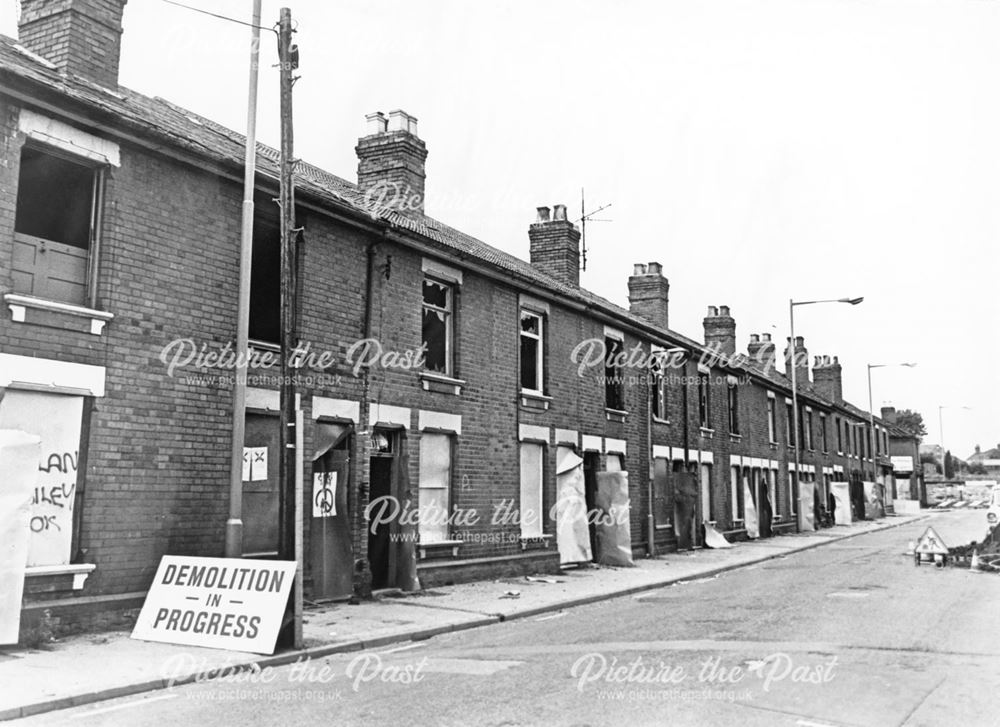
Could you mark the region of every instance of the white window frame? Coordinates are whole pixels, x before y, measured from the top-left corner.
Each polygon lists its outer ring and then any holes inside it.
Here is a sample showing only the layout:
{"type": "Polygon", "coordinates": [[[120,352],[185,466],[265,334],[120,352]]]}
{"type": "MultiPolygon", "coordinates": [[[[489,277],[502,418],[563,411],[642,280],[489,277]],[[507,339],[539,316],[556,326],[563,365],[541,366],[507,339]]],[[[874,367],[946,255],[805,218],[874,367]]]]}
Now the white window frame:
{"type": "MultiPolygon", "coordinates": [[[[522,385],[520,390],[529,393],[544,395],[544,373],[545,317],[540,313],[521,307],[519,318],[519,345],[522,338],[530,338],[537,341],[536,356],[536,388],[526,388],[522,385]],[[538,321],[538,333],[536,334],[524,331],[520,324],[525,318],[530,316],[538,321]]],[[[521,372],[519,368],[519,378],[521,372]]]]}

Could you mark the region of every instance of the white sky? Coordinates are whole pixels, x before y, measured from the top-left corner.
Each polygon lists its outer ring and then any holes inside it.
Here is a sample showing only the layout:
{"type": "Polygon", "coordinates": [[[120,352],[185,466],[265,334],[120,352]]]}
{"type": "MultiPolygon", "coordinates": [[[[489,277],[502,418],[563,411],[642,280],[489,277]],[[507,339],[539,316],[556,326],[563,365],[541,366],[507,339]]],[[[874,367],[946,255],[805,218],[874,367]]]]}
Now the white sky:
{"type": "MultiPolygon", "coordinates": [[[[796,308],[796,327],[811,353],[840,356],[846,397],[867,410],[866,363],[918,362],[919,367],[874,370],[874,401],[922,412],[933,444],[939,442],[938,406],[962,407],[944,410],[945,445],[959,456],[1000,443],[997,241],[1000,230],[1000,41],[1000,3],[983,0],[632,0],[546,0],[487,3],[462,0],[264,0],[264,25],[276,22],[280,5],[289,4],[298,24],[302,63],[295,99],[297,155],[354,181],[354,146],[367,112],[401,108],[417,116],[428,148],[427,210],[431,215],[526,259],[535,206],[565,203],[579,217],[580,187],[587,187],[588,209],[611,202],[607,222],[588,226],[590,257],[583,285],[625,306],[632,263],[660,260],[671,283],[671,327],[700,340],[706,305],[729,305],[737,322],[738,349],[743,350],[751,332],[769,332],[782,343],[788,334],[788,300],[865,295],[862,306],[827,305],[796,308]]],[[[129,0],[120,80],[125,86],[172,101],[244,131],[249,29],[152,0],[129,0]]],[[[277,73],[267,66],[261,76],[260,139],[277,145],[277,73]]],[[[252,0],[186,0],[193,5],[248,20],[252,0]]],[[[0,32],[16,36],[15,10],[8,1],[0,12],[0,32]]],[[[267,65],[275,59],[274,42],[264,34],[267,65]]]]}

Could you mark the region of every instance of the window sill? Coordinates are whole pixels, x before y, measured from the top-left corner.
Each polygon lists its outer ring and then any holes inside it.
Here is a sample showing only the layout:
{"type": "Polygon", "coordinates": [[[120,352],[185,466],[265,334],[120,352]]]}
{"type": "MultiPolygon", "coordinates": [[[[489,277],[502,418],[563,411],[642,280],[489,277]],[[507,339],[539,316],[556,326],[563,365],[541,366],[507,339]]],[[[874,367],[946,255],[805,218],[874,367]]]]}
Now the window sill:
{"type": "Polygon", "coordinates": [[[251,349],[263,352],[281,353],[281,348],[280,344],[263,341],[262,340],[250,339],[248,344],[251,349]]]}
{"type": "Polygon", "coordinates": [[[778,449],[779,445],[777,442],[769,442],[769,448],[773,451],[778,449]]]}
{"type": "Polygon", "coordinates": [[[738,433],[734,433],[730,432],[729,435],[729,439],[731,443],[740,443],[742,440],[742,435],[738,433]]]}
{"type": "Polygon", "coordinates": [[[621,423],[626,421],[628,415],[628,411],[606,407],[606,420],[621,423]]]}
{"type": "Polygon", "coordinates": [[[703,438],[708,439],[713,439],[714,437],[715,430],[711,428],[702,426],[700,429],[700,434],[703,438]]]}
{"type": "Polygon", "coordinates": [[[653,415],[652,420],[655,423],[664,425],[668,425],[671,423],[669,419],[664,419],[653,415]]]}
{"type": "Polygon", "coordinates": [[[4,294],[4,300],[11,312],[13,322],[22,323],[44,323],[44,320],[28,320],[35,316],[29,316],[28,311],[37,311],[43,314],[89,319],[89,333],[98,336],[102,335],[105,324],[115,317],[112,313],[75,305],[29,296],[13,293],[4,294]]]}
{"type": "Polygon", "coordinates": [[[549,534],[543,534],[536,536],[521,536],[519,540],[521,549],[523,551],[531,549],[548,549],[554,536],[549,534]]]}
{"type": "Polygon", "coordinates": [[[82,590],[89,575],[96,569],[96,564],[78,564],[26,567],[25,572],[25,578],[39,578],[64,576],[72,577],[72,590],[82,590]]]}
{"type": "Polygon", "coordinates": [[[541,410],[548,411],[554,398],[545,395],[541,393],[522,389],[520,393],[520,404],[523,408],[537,410],[541,410]]]}
{"type": "Polygon", "coordinates": [[[439,393],[445,393],[457,396],[461,395],[462,389],[465,385],[466,381],[441,374],[425,371],[419,373],[423,390],[439,393]]]}
{"type": "Polygon", "coordinates": [[[417,546],[419,559],[423,560],[428,558],[429,553],[435,556],[441,557],[445,555],[449,555],[457,558],[459,550],[464,541],[459,540],[441,540],[443,541],[423,542],[418,542],[417,546]],[[450,550],[450,554],[442,552],[450,550]]]}
{"type": "Polygon", "coordinates": [[[665,531],[672,530],[673,526],[672,521],[664,524],[657,524],[654,526],[657,531],[665,531]]]}

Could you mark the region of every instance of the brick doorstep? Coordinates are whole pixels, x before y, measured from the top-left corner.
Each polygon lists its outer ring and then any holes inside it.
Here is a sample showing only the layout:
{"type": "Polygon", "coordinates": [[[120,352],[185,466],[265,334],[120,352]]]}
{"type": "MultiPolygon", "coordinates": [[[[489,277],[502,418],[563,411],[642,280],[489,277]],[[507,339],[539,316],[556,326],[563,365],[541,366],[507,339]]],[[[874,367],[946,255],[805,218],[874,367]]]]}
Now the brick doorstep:
{"type": "MultiPolygon", "coordinates": [[[[334,643],[323,643],[292,651],[260,658],[239,654],[243,659],[232,661],[221,660],[208,668],[228,667],[233,672],[250,670],[255,667],[280,667],[304,658],[319,658],[335,654],[371,649],[402,642],[424,640],[440,634],[460,631],[520,619],[660,588],[683,580],[712,577],[717,574],[815,548],[832,542],[906,525],[928,516],[892,517],[899,522],[878,523],[873,527],[864,526],[855,530],[818,537],[814,534],[806,535],[808,541],[786,546],[779,537],[765,553],[758,553],[713,565],[704,562],[700,568],[694,561],[683,572],[630,585],[622,585],[598,592],[552,599],[545,603],[519,608],[511,601],[511,609],[505,612],[431,604],[408,602],[405,606],[424,606],[436,612],[450,611],[460,618],[431,626],[409,627],[393,632],[356,638],[334,643]]],[[[21,706],[0,709],[0,722],[186,684],[196,681],[196,672],[174,679],[156,678],[29,703],[21,706]]],[[[729,551],[706,551],[728,555],[729,551]]],[[[235,652],[217,652],[228,656],[235,652]]],[[[643,573],[638,569],[627,572],[643,573]]]]}

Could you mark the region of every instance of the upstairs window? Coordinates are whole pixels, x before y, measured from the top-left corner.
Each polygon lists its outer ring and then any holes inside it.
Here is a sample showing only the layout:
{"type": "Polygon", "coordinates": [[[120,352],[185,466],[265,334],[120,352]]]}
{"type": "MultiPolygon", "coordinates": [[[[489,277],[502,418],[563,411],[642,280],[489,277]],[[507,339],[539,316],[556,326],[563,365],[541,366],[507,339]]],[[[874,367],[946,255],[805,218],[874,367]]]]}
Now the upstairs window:
{"type": "Polygon", "coordinates": [[[791,402],[786,402],[786,441],[788,446],[792,446],[796,443],[793,441],[793,411],[791,402]]]}
{"type": "Polygon", "coordinates": [[[77,305],[93,304],[90,280],[97,239],[103,184],[103,168],[82,159],[75,159],[67,154],[49,152],[39,147],[25,144],[21,153],[15,221],[15,233],[12,272],[15,292],[77,305]]]}
{"type": "Polygon", "coordinates": [[[605,341],[606,346],[605,379],[606,407],[613,410],[624,411],[625,407],[623,364],[620,359],[623,358],[624,344],[623,340],[610,336],[606,336],[605,341]]]}
{"type": "Polygon", "coordinates": [[[806,407],[804,419],[804,441],[806,449],[810,450],[814,450],[813,433],[813,414],[811,409],[807,408],[806,407]]]}
{"type": "Polygon", "coordinates": [[[253,234],[249,320],[249,339],[274,344],[280,344],[281,245],[280,222],[275,203],[265,200],[261,194],[256,201],[253,234]]]}
{"type": "Polygon", "coordinates": [[[727,403],[728,407],[729,429],[730,433],[735,434],[739,434],[739,414],[738,385],[733,379],[728,381],[727,403]]]}
{"type": "Polygon", "coordinates": [[[828,451],[827,419],[825,414],[820,414],[820,425],[822,449],[824,453],[828,451]]]}
{"type": "Polygon", "coordinates": [[[698,392],[699,418],[700,426],[707,429],[711,428],[710,403],[709,373],[699,371],[698,380],[698,392]]]}
{"type": "Polygon", "coordinates": [[[651,409],[653,417],[660,420],[664,420],[668,419],[667,402],[666,381],[664,371],[664,363],[663,359],[655,350],[650,367],[650,383],[651,409]]]}
{"type": "Polygon", "coordinates": [[[522,390],[542,394],[544,387],[544,320],[541,315],[522,309],[520,319],[520,384],[522,390]]]}
{"type": "Polygon", "coordinates": [[[426,370],[448,376],[454,374],[454,289],[451,285],[426,277],[423,282],[422,339],[425,350],[426,370]]]}
{"type": "Polygon", "coordinates": [[[769,396],[767,400],[767,413],[768,429],[769,443],[777,443],[776,407],[775,397],[769,396]]]}

